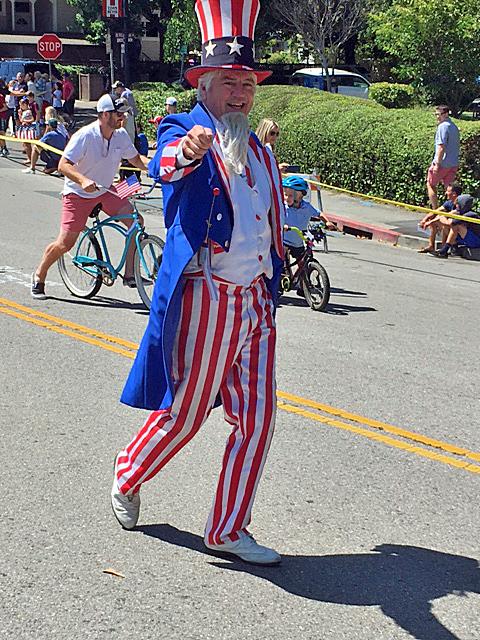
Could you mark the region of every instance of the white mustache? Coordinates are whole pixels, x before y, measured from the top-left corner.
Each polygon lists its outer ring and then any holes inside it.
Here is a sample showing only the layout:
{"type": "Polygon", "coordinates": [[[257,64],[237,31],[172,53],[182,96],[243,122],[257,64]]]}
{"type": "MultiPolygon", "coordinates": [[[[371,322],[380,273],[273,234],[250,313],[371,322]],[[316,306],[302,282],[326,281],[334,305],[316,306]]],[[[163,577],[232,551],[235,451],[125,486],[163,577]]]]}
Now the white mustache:
{"type": "Polygon", "coordinates": [[[225,129],[220,135],[220,142],[228,171],[238,174],[242,173],[247,161],[248,144],[250,133],[250,127],[247,116],[242,113],[226,113],[221,118],[221,122],[225,125],[225,129]]]}

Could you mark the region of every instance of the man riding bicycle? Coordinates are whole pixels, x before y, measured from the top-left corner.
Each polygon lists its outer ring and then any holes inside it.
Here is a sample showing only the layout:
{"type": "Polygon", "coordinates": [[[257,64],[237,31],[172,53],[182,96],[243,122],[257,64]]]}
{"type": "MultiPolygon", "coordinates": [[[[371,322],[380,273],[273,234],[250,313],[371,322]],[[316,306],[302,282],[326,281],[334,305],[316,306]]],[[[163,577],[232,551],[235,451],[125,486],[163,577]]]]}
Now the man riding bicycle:
{"type": "MultiPolygon", "coordinates": [[[[93,208],[101,203],[103,211],[109,215],[132,213],[133,209],[129,201],[110,192],[112,183],[122,158],[126,158],[132,166],[146,171],[146,167],[123,126],[123,119],[129,107],[124,99],[113,99],[108,95],[103,95],[97,103],[98,120],[83,127],[73,135],[66,147],[57,168],[65,177],[62,202],[61,228],[57,239],[46,247],[39,267],[32,273],[31,294],[36,299],[45,299],[45,281],[48,270],[58,259],[73,247],[80,233],[83,229],[93,208]]],[[[131,243],[125,266],[124,285],[134,287],[133,264],[135,245],[131,243]]],[[[133,223],[132,219],[120,220],[128,227],[133,223]]]]}
{"type": "Polygon", "coordinates": [[[335,224],[329,221],[323,213],[316,210],[310,203],[306,202],[303,198],[307,195],[309,188],[305,179],[299,176],[293,175],[283,178],[282,182],[284,193],[285,208],[286,212],[284,230],[284,246],[295,260],[301,258],[304,252],[304,243],[297,233],[291,230],[290,227],[296,227],[302,231],[306,231],[310,220],[321,221],[325,223],[327,229],[336,230],[335,224]]]}

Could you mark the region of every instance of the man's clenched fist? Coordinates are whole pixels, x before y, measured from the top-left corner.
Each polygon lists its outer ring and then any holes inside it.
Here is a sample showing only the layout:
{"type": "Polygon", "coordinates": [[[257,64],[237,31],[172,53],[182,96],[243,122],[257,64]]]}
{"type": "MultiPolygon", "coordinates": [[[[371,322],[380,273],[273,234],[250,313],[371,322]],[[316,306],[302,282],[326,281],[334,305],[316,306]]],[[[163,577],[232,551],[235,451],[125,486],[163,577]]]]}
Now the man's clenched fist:
{"type": "Polygon", "coordinates": [[[210,128],[205,128],[199,125],[195,125],[186,135],[182,147],[183,156],[189,160],[201,160],[211,147],[213,140],[213,133],[210,128]]]}

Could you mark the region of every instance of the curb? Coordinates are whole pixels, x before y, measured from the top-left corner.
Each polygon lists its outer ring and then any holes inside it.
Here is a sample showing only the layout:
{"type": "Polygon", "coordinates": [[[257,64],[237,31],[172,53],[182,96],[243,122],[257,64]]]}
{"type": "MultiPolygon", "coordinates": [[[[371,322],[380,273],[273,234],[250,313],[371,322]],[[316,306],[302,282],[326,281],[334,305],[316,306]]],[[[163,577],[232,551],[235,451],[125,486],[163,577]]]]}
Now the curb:
{"type": "Polygon", "coordinates": [[[329,213],[328,215],[329,219],[336,224],[338,228],[342,233],[374,240],[397,246],[416,250],[424,246],[428,239],[424,237],[402,234],[390,228],[371,224],[337,215],[329,213]]]}
{"type": "Polygon", "coordinates": [[[387,227],[383,227],[336,215],[329,212],[328,216],[330,220],[336,224],[340,231],[344,233],[376,240],[389,243],[395,245],[397,244],[401,234],[387,227]]]}

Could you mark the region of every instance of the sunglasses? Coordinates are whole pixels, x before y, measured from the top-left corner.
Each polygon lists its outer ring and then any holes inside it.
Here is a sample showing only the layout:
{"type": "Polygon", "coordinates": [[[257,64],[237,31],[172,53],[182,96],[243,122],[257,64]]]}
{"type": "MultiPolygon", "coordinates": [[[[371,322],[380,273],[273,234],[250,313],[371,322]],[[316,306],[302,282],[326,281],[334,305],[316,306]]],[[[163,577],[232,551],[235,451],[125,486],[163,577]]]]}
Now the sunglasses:
{"type": "Polygon", "coordinates": [[[271,136],[279,136],[279,131],[270,131],[269,134],[271,136]]]}

